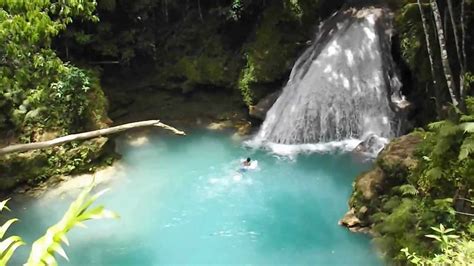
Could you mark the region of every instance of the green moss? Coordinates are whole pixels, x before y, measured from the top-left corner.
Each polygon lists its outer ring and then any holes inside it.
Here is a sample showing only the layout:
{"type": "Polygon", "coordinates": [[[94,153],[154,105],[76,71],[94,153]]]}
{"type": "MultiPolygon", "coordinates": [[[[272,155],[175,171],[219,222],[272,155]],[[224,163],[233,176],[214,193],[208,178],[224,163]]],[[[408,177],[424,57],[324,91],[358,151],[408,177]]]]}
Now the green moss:
{"type": "Polygon", "coordinates": [[[223,25],[219,18],[208,17],[204,23],[197,23],[192,13],[181,22],[176,27],[169,37],[162,40],[163,44],[156,54],[158,65],[156,71],[157,75],[153,83],[162,88],[169,89],[180,89],[184,92],[188,92],[202,85],[211,87],[230,88],[234,87],[237,79],[241,62],[239,56],[230,47],[226,42],[224,35],[219,33],[223,25]]]}
{"type": "Polygon", "coordinates": [[[246,56],[246,62],[245,67],[241,70],[238,85],[244,100],[247,105],[253,105],[261,98],[270,92],[281,86],[282,80],[286,79],[289,72],[295,61],[299,51],[304,48],[304,44],[312,35],[308,33],[314,24],[317,17],[311,12],[314,16],[311,20],[303,19],[303,10],[312,10],[310,9],[302,9],[300,1],[275,1],[264,10],[261,21],[258,25],[253,39],[245,45],[243,49],[246,56]],[[269,86],[262,86],[262,84],[269,84],[269,86]]]}
{"type": "Polygon", "coordinates": [[[210,57],[204,54],[196,57],[190,56],[182,57],[175,65],[170,68],[171,73],[176,76],[181,78],[185,81],[182,88],[184,92],[190,91],[195,87],[199,85],[211,85],[221,87],[231,86],[233,81],[229,78],[233,74],[228,73],[226,65],[227,58],[224,56],[214,57],[210,57]]]}
{"type": "Polygon", "coordinates": [[[107,138],[102,137],[81,142],[74,142],[42,150],[34,150],[29,152],[9,154],[0,158],[0,191],[7,192],[21,184],[27,184],[34,185],[53,176],[75,174],[94,171],[96,168],[106,164],[110,164],[116,156],[113,151],[113,143],[109,142],[107,138]]]}

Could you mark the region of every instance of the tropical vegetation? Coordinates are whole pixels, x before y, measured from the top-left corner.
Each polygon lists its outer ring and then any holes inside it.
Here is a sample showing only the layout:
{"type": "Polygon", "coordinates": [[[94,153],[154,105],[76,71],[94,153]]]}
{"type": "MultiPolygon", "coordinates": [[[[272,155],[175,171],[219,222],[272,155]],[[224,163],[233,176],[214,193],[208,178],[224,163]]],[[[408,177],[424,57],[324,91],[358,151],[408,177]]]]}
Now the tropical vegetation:
{"type": "MultiPolygon", "coordinates": [[[[131,96],[146,90],[168,93],[164,103],[175,95],[193,96],[201,91],[222,92],[239,102],[242,108],[255,105],[265,96],[281,88],[296,58],[311,40],[317,24],[339,9],[358,5],[357,1],[333,0],[219,0],[172,1],[168,0],[0,0],[0,146],[21,143],[31,143],[70,134],[103,128],[111,124],[108,99],[112,99],[110,105],[126,103],[131,96]],[[119,86],[128,79],[141,85],[130,89],[119,86]]],[[[473,0],[447,1],[431,0],[383,0],[367,2],[391,7],[394,17],[393,55],[400,68],[404,85],[403,92],[414,106],[406,115],[414,131],[410,135],[417,139],[412,161],[409,165],[391,164],[382,157],[375,164],[389,176],[390,182],[368,207],[356,190],[351,198],[351,206],[370,210],[360,214],[373,232],[375,241],[387,257],[400,264],[436,265],[469,263],[473,257],[474,133],[474,78],[473,51],[474,4],[473,0]]],[[[107,138],[71,142],[57,147],[0,156],[0,190],[7,193],[20,185],[35,185],[53,176],[91,171],[114,160],[113,143],[107,138]]],[[[88,209],[96,197],[89,195],[90,190],[80,195],[63,219],[35,244],[28,264],[55,264],[53,252],[65,256],[59,241],[68,241],[64,234],[81,221],[110,214],[101,208],[88,209]]],[[[5,263],[22,242],[19,237],[10,237],[1,242],[1,261],[5,263]]],[[[9,220],[0,229],[2,238],[8,227],[17,220],[9,220]]],[[[6,209],[4,201],[0,209],[6,209]]]]}

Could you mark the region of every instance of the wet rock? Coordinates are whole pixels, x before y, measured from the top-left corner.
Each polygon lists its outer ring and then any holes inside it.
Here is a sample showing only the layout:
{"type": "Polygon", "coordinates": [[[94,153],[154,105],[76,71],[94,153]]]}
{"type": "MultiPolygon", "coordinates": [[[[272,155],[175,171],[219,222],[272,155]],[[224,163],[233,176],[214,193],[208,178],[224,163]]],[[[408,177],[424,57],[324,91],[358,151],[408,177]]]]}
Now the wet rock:
{"type": "Polygon", "coordinates": [[[207,127],[207,129],[211,130],[215,130],[217,131],[227,129],[232,127],[233,125],[231,121],[227,120],[223,121],[215,122],[210,123],[207,127]]]}
{"type": "Polygon", "coordinates": [[[415,167],[416,167],[417,160],[414,157],[414,153],[418,145],[422,141],[422,137],[415,133],[413,134],[405,135],[390,142],[383,150],[378,158],[377,164],[386,172],[391,172],[395,169],[406,171],[415,167]]]}
{"type": "Polygon", "coordinates": [[[355,184],[355,190],[359,192],[365,200],[369,201],[378,196],[379,192],[383,192],[384,173],[378,166],[376,168],[359,176],[355,184]]]}
{"type": "Polygon", "coordinates": [[[350,228],[360,225],[360,221],[358,217],[355,215],[354,210],[352,207],[344,216],[339,222],[339,226],[340,225],[350,228]]]}
{"type": "Polygon", "coordinates": [[[365,138],[354,150],[354,152],[361,153],[363,153],[375,155],[379,153],[384,147],[387,143],[387,141],[385,138],[381,138],[375,134],[371,134],[365,138]]]}
{"type": "Polygon", "coordinates": [[[366,226],[363,225],[358,217],[357,217],[353,208],[352,207],[338,223],[340,225],[348,228],[351,232],[360,233],[366,233],[370,234],[370,228],[366,226]]]}
{"type": "Polygon", "coordinates": [[[263,120],[265,119],[267,111],[271,108],[280,95],[282,91],[280,90],[279,90],[275,92],[268,95],[261,100],[255,105],[249,107],[249,115],[255,118],[257,118],[263,120]]]}

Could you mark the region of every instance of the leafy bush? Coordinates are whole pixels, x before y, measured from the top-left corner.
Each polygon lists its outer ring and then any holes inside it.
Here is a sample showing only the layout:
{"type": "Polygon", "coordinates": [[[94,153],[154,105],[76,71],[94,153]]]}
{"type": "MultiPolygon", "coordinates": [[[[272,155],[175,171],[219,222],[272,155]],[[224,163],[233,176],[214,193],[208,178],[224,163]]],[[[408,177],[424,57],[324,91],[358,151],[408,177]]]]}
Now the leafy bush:
{"type": "MultiPolygon", "coordinates": [[[[467,98],[468,113],[462,113],[453,108],[449,114],[449,119],[433,123],[427,127],[427,131],[421,130],[414,134],[420,135],[423,139],[416,149],[414,154],[416,161],[410,168],[398,166],[395,160],[391,165],[389,158],[382,157],[377,163],[378,167],[382,169],[386,184],[383,192],[375,200],[368,202],[354,194],[350,205],[360,209],[361,205],[368,206],[370,213],[366,214],[375,234],[374,240],[388,258],[393,258],[396,262],[404,264],[407,260],[406,254],[399,251],[404,248],[419,257],[428,258],[434,250],[441,253],[448,252],[445,247],[435,245],[426,239],[425,235],[429,235],[434,225],[443,224],[457,231],[468,240],[474,234],[468,229],[473,226],[472,213],[473,209],[472,204],[474,181],[474,106],[472,98],[467,98]],[[395,179],[394,184],[387,183],[395,179]]],[[[464,248],[465,242],[456,242],[457,247],[450,246],[451,250],[464,248]]]]}
{"type": "Polygon", "coordinates": [[[401,249],[408,260],[415,265],[425,266],[432,265],[450,265],[469,266],[474,260],[474,241],[465,238],[460,238],[460,235],[450,234],[455,230],[451,228],[445,228],[441,223],[439,227],[432,227],[430,228],[436,232],[436,234],[425,235],[427,237],[435,240],[440,247],[441,252],[433,255],[430,257],[425,257],[419,256],[415,253],[411,253],[408,248],[401,249]]]}
{"type": "Polygon", "coordinates": [[[94,88],[98,84],[92,82],[91,73],[73,66],[62,61],[51,48],[52,40],[72,22],[73,17],[79,20],[98,20],[94,13],[96,2],[91,0],[85,1],[50,1],[35,0],[31,1],[1,1],[0,6],[0,108],[3,114],[0,120],[0,130],[11,129],[22,135],[21,141],[34,141],[35,131],[50,129],[68,132],[78,130],[79,125],[85,120],[89,119],[88,113],[84,111],[88,108],[90,95],[98,93],[99,88],[94,88]]]}

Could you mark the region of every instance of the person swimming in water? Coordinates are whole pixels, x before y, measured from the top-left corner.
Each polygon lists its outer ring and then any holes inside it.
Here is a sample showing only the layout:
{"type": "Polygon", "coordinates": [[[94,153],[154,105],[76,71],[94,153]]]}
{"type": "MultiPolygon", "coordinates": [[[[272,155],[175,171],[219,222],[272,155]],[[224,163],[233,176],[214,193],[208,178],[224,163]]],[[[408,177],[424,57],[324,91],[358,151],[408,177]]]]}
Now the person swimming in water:
{"type": "Polygon", "coordinates": [[[247,167],[251,165],[251,158],[249,157],[241,164],[245,167],[247,167]]]}

